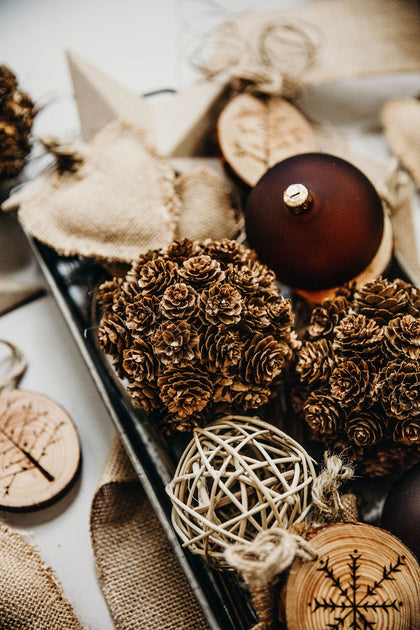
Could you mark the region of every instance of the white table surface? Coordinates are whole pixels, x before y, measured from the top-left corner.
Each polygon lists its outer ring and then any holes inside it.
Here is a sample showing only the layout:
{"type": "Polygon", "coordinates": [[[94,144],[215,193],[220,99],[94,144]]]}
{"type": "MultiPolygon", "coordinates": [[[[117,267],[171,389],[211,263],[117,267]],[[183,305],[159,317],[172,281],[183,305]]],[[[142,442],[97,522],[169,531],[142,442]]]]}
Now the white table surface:
{"type": "MultiPolygon", "coordinates": [[[[79,122],[64,52],[68,47],[134,92],[141,93],[165,87],[181,88],[190,85],[195,75],[187,59],[192,38],[221,22],[231,12],[247,9],[276,9],[305,4],[305,0],[244,2],[239,0],[222,2],[174,0],[113,0],[0,0],[0,63],[5,63],[17,74],[20,83],[35,101],[48,104],[37,118],[34,131],[36,135],[52,133],[74,138],[79,132],[79,122]]],[[[21,384],[22,388],[49,395],[69,412],[78,428],[83,452],[83,467],[79,481],[67,495],[51,507],[29,514],[0,514],[0,519],[21,530],[39,550],[44,560],[53,567],[82,623],[93,630],[110,630],[114,627],[97,581],[89,536],[89,514],[91,502],[114,432],[109,416],[53,298],[48,292],[45,296],[0,317],[0,337],[18,345],[28,358],[29,367],[21,384]]],[[[378,109],[385,98],[416,95],[420,86],[419,75],[352,81],[311,91],[304,97],[312,102],[314,117],[320,116],[345,134],[355,147],[385,164],[389,157],[378,123],[378,109]],[[334,107],[329,106],[329,94],[335,94],[334,107]]],[[[0,215],[0,272],[7,277],[44,281],[14,218],[0,215]],[[14,242],[12,254],[5,255],[5,243],[14,242]]],[[[416,233],[420,234],[416,212],[416,233]]]]}

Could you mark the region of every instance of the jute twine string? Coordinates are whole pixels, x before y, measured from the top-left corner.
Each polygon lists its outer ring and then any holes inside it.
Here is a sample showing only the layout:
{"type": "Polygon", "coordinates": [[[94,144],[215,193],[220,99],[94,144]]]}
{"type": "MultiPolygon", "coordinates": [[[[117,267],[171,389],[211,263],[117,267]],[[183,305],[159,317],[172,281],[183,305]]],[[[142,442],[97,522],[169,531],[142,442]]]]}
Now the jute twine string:
{"type": "Polygon", "coordinates": [[[325,465],[324,469],[314,481],[312,488],[312,501],[319,524],[324,524],[341,521],[357,520],[357,513],[354,495],[348,495],[340,496],[339,488],[343,482],[351,479],[354,474],[354,470],[350,465],[346,465],[340,457],[336,455],[329,455],[326,453],[324,457],[325,465]]]}
{"type": "Polygon", "coordinates": [[[275,528],[267,531],[260,532],[251,544],[238,544],[227,549],[225,555],[227,562],[242,574],[250,589],[255,610],[258,616],[259,621],[253,630],[268,630],[273,627],[275,616],[275,606],[273,605],[275,597],[274,579],[289,568],[295,558],[300,558],[304,560],[314,560],[316,555],[307,542],[301,537],[279,528],[275,528]]]}
{"type": "MultiPolygon", "coordinates": [[[[302,537],[277,527],[259,533],[251,543],[236,544],[225,549],[225,558],[229,565],[239,571],[249,587],[255,610],[260,621],[252,630],[271,630],[276,622],[277,616],[276,598],[278,594],[276,587],[276,582],[280,576],[286,572],[297,557],[306,562],[316,560],[317,555],[308,542],[302,537]]],[[[341,458],[335,455],[329,456],[325,453],[325,468],[313,482],[312,491],[312,502],[317,514],[317,525],[346,520],[357,520],[357,512],[353,495],[346,495],[340,498],[339,489],[342,482],[352,478],[353,469],[345,464],[341,458]]]]}
{"type": "MultiPolygon", "coordinates": [[[[193,65],[199,69],[207,81],[227,76],[233,92],[248,92],[266,95],[280,95],[291,99],[297,97],[301,90],[304,75],[316,62],[319,47],[318,34],[314,26],[301,20],[281,20],[274,22],[270,22],[262,27],[254,47],[250,46],[248,41],[240,35],[236,24],[232,22],[225,25],[221,34],[223,57],[219,59],[216,52],[209,63],[198,60],[203,49],[202,42],[192,58],[193,65]]],[[[216,33],[212,31],[207,37],[214,37],[216,33]]]]}

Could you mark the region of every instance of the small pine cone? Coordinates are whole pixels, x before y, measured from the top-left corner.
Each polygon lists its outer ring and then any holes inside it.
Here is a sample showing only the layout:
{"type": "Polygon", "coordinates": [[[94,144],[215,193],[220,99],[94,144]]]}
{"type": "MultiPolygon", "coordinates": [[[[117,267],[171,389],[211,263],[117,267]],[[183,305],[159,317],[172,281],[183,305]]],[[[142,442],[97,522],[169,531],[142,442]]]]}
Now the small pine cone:
{"type": "Polygon", "coordinates": [[[337,360],[346,360],[346,357],[354,358],[359,357],[369,361],[374,360],[380,355],[383,338],[383,331],[373,319],[368,319],[363,315],[348,315],[341,320],[334,330],[335,335],[333,343],[333,349],[336,354],[337,360]]]}
{"type": "Polygon", "coordinates": [[[417,318],[420,317],[420,288],[414,285],[405,282],[398,279],[394,282],[399,286],[404,287],[407,293],[408,298],[407,305],[407,313],[417,318]]]}
{"type": "Polygon", "coordinates": [[[170,413],[177,415],[181,418],[185,418],[203,410],[210,400],[213,393],[213,385],[207,375],[196,366],[181,368],[169,368],[162,374],[158,378],[158,385],[160,392],[160,398],[170,413]]]}
{"type": "Polygon", "coordinates": [[[383,329],[384,333],[384,346],[387,352],[390,357],[408,357],[411,359],[420,359],[420,318],[416,318],[411,315],[404,315],[391,320],[383,329]]]}
{"type": "Polygon", "coordinates": [[[101,321],[98,332],[98,341],[104,352],[116,358],[120,358],[122,356],[123,350],[129,347],[131,343],[131,337],[120,316],[112,312],[104,315],[101,321]]]}
{"type": "Polygon", "coordinates": [[[252,333],[257,331],[261,331],[269,327],[271,323],[271,321],[268,314],[266,300],[260,297],[252,296],[242,302],[243,303],[241,326],[246,330],[252,333]]]}
{"type": "Polygon", "coordinates": [[[373,408],[353,413],[347,418],[346,425],[346,433],[350,442],[360,447],[370,446],[379,442],[383,439],[385,427],[385,419],[378,409],[373,408]]]}
{"type": "Polygon", "coordinates": [[[283,337],[290,335],[293,325],[294,320],[291,301],[281,296],[276,296],[272,295],[266,302],[268,315],[270,319],[274,331],[273,333],[275,337],[283,337]]]}
{"type": "Polygon", "coordinates": [[[170,366],[185,367],[197,358],[199,337],[195,328],[185,321],[166,321],[161,324],[154,333],[152,337],[152,341],[155,353],[157,357],[163,365],[170,366]]]}
{"type": "Polygon", "coordinates": [[[334,299],[325,299],[321,305],[315,307],[312,312],[308,328],[308,333],[310,337],[315,339],[327,337],[331,335],[335,327],[344,316],[348,313],[349,303],[347,299],[343,296],[339,296],[334,299]]]}
{"type": "Polygon", "coordinates": [[[215,378],[214,385],[213,403],[218,404],[222,403],[226,403],[231,404],[233,401],[237,390],[242,392],[242,389],[246,389],[246,387],[243,383],[238,386],[238,380],[233,376],[222,375],[215,378]]]}
{"type": "Polygon", "coordinates": [[[138,279],[139,286],[141,287],[143,295],[159,295],[163,294],[167,287],[173,282],[176,277],[178,266],[171,261],[159,258],[148,262],[141,267],[138,279]]]}
{"type": "Polygon", "coordinates": [[[122,367],[129,380],[140,382],[145,381],[149,383],[155,379],[157,368],[157,363],[154,355],[152,346],[145,341],[137,340],[133,346],[123,351],[122,359],[122,367]]]}
{"type": "Polygon", "coordinates": [[[140,254],[132,263],[131,267],[126,276],[126,280],[129,282],[133,282],[137,283],[142,267],[149,262],[155,260],[161,256],[161,249],[153,249],[155,250],[150,250],[143,254],[140,254]]]}
{"type": "Polygon", "coordinates": [[[407,445],[420,445],[420,417],[410,417],[396,423],[393,435],[393,439],[395,442],[407,445]]]}
{"type": "Polygon", "coordinates": [[[340,286],[337,290],[335,294],[335,298],[341,297],[345,297],[349,304],[350,304],[354,298],[354,294],[356,290],[356,283],[353,281],[340,286]]]}
{"type": "Polygon", "coordinates": [[[165,434],[170,435],[176,432],[181,432],[185,433],[194,431],[193,429],[204,424],[203,417],[199,414],[195,413],[192,415],[185,417],[174,414],[168,413],[161,419],[160,423],[165,434]]]}
{"type": "Polygon", "coordinates": [[[97,296],[97,302],[102,311],[106,311],[110,309],[118,296],[120,292],[123,281],[121,278],[113,278],[112,280],[108,280],[104,282],[99,286],[97,296]]]}
{"type": "Polygon", "coordinates": [[[185,260],[179,268],[179,275],[185,282],[204,287],[210,284],[221,282],[225,279],[225,272],[222,268],[219,261],[216,260],[207,255],[202,254],[185,260]]]}
{"type": "Polygon", "coordinates": [[[254,253],[236,240],[223,239],[220,241],[214,241],[208,240],[203,243],[206,251],[211,257],[220,261],[225,264],[232,263],[245,263],[254,257],[254,253]]]}
{"type": "Polygon", "coordinates": [[[307,386],[316,386],[329,380],[334,364],[334,360],[331,342],[326,339],[318,339],[320,340],[304,342],[298,354],[295,370],[299,377],[301,383],[307,386]]]}
{"type": "Polygon", "coordinates": [[[161,404],[156,386],[143,382],[133,381],[128,383],[127,389],[134,406],[143,410],[144,412],[149,413],[160,408],[161,404]]]}
{"type": "Polygon", "coordinates": [[[407,417],[420,415],[420,362],[412,360],[400,361],[402,360],[396,360],[387,364],[379,374],[378,383],[376,389],[376,394],[384,409],[389,413],[399,419],[403,419],[407,417]]]}
{"type": "Polygon", "coordinates": [[[200,335],[200,353],[201,363],[212,372],[217,372],[221,371],[225,374],[235,368],[238,364],[241,358],[243,347],[243,343],[240,339],[239,332],[222,324],[216,327],[211,326],[206,328],[200,335]]]}
{"type": "Polygon", "coordinates": [[[137,299],[126,306],[126,323],[127,327],[131,332],[134,339],[141,337],[149,333],[156,322],[158,318],[159,300],[154,296],[149,297],[145,296],[137,299]]]}
{"type": "Polygon", "coordinates": [[[269,388],[256,385],[249,386],[249,385],[239,390],[239,386],[233,398],[234,404],[245,411],[257,408],[269,402],[273,395],[273,393],[269,388]]]}
{"type": "Polygon", "coordinates": [[[406,290],[400,285],[383,278],[379,278],[365,284],[356,291],[352,305],[354,312],[373,319],[380,325],[385,324],[403,311],[405,311],[408,301],[406,290]]]}
{"type": "Polygon", "coordinates": [[[265,335],[257,333],[246,345],[242,358],[240,367],[245,382],[262,385],[271,383],[282,371],[291,358],[292,352],[290,346],[283,342],[278,341],[271,335],[265,335]]]}
{"type": "Polygon", "coordinates": [[[329,434],[333,434],[342,430],[344,424],[343,419],[343,413],[337,400],[332,397],[326,388],[321,388],[310,393],[304,405],[304,414],[305,420],[309,427],[318,435],[329,434]]]}
{"type": "Polygon", "coordinates": [[[215,283],[207,290],[203,291],[200,300],[200,316],[203,322],[207,321],[216,325],[221,323],[228,324],[235,324],[239,322],[241,318],[242,304],[242,298],[240,292],[236,288],[229,284],[225,283],[215,283]]]}
{"type": "Polygon", "coordinates": [[[169,319],[188,319],[196,311],[198,298],[196,291],[190,286],[183,283],[176,283],[167,288],[164,293],[160,304],[164,315],[169,319]]]}
{"type": "Polygon", "coordinates": [[[258,279],[258,283],[259,287],[269,294],[275,295],[279,295],[279,288],[277,279],[275,273],[269,268],[265,265],[262,264],[258,261],[256,261],[251,264],[251,269],[258,279]]]}
{"type": "Polygon", "coordinates": [[[242,293],[246,295],[254,293],[259,289],[259,271],[256,267],[243,264],[241,265],[236,265],[232,263],[229,263],[227,269],[226,281],[239,289],[242,293]]]}
{"type": "Polygon", "coordinates": [[[367,363],[362,359],[346,360],[341,362],[333,369],[330,379],[330,388],[331,394],[339,403],[345,409],[350,408],[357,410],[363,407],[367,399],[371,397],[375,388],[377,377],[376,371],[372,368],[370,369],[367,363]]]}
{"type": "Polygon", "coordinates": [[[202,249],[197,241],[192,241],[188,239],[183,239],[178,241],[174,241],[165,249],[163,251],[162,255],[166,258],[178,263],[180,266],[186,260],[201,253],[202,249]]]}

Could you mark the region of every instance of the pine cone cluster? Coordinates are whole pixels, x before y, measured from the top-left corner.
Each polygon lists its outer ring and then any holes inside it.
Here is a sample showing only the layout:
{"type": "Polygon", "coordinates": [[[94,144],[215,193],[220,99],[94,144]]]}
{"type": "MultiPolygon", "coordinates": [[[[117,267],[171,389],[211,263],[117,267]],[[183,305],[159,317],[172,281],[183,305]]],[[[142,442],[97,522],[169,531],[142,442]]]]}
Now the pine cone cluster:
{"type": "Polygon", "coordinates": [[[380,278],[357,289],[348,288],[334,299],[327,299],[312,310],[310,321],[302,336],[302,344],[296,355],[293,372],[294,385],[291,395],[291,403],[295,412],[304,419],[311,436],[336,453],[342,452],[357,463],[358,470],[372,476],[386,475],[396,467],[405,468],[420,460],[420,289],[399,279],[392,281],[380,278]]]}
{"type": "Polygon", "coordinates": [[[299,344],[294,333],[291,302],[280,295],[274,273],[258,261],[254,252],[235,241],[194,241],[184,240],[141,256],[135,261],[124,279],[115,278],[102,284],[99,289],[99,299],[102,315],[98,336],[99,342],[104,351],[111,356],[117,373],[127,384],[127,389],[135,405],[147,412],[157,410],[168,431],[187,431],[220,413],[244,411],[262,406],[274,396],[284,369],[288,367],[299,344]]]}
{"type": "Polygon", "coordinates": [[[29,97],[18,89],[18,85],[15,75],[5,65],[0,65],[0,181],[13,178],[19,174],[23,167],[27,156],[31,148],[30,137],[34,116],[34,106],[29,97]]]}

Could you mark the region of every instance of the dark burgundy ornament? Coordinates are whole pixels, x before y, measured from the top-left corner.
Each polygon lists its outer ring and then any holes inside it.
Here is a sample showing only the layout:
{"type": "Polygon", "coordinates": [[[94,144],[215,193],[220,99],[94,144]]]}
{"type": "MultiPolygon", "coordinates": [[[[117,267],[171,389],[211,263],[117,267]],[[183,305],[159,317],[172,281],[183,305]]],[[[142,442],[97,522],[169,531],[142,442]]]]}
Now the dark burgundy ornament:
{"type": "Polygon", "coordinates": [[[338,286],[353,279],[367,268],[378,251],[384,232],[384,214],[381,200],[372,184],[362,172],[345,160],[325,153],[306,153],[291,157],[277,164],[267,171],[250,193],[246,213],[246,227],[248,242],[257,252],[260,258],[276,272],[279,281],[293,288],[308,291],[320,291],[338,286]]]}
{"type": "Polygon", "coordinates": [[[381,526],[399,538],[416,556],[420,562],[420,462],[409,470],[405,472],[392,488],[385,501],[382,515],[381,526]]]}

